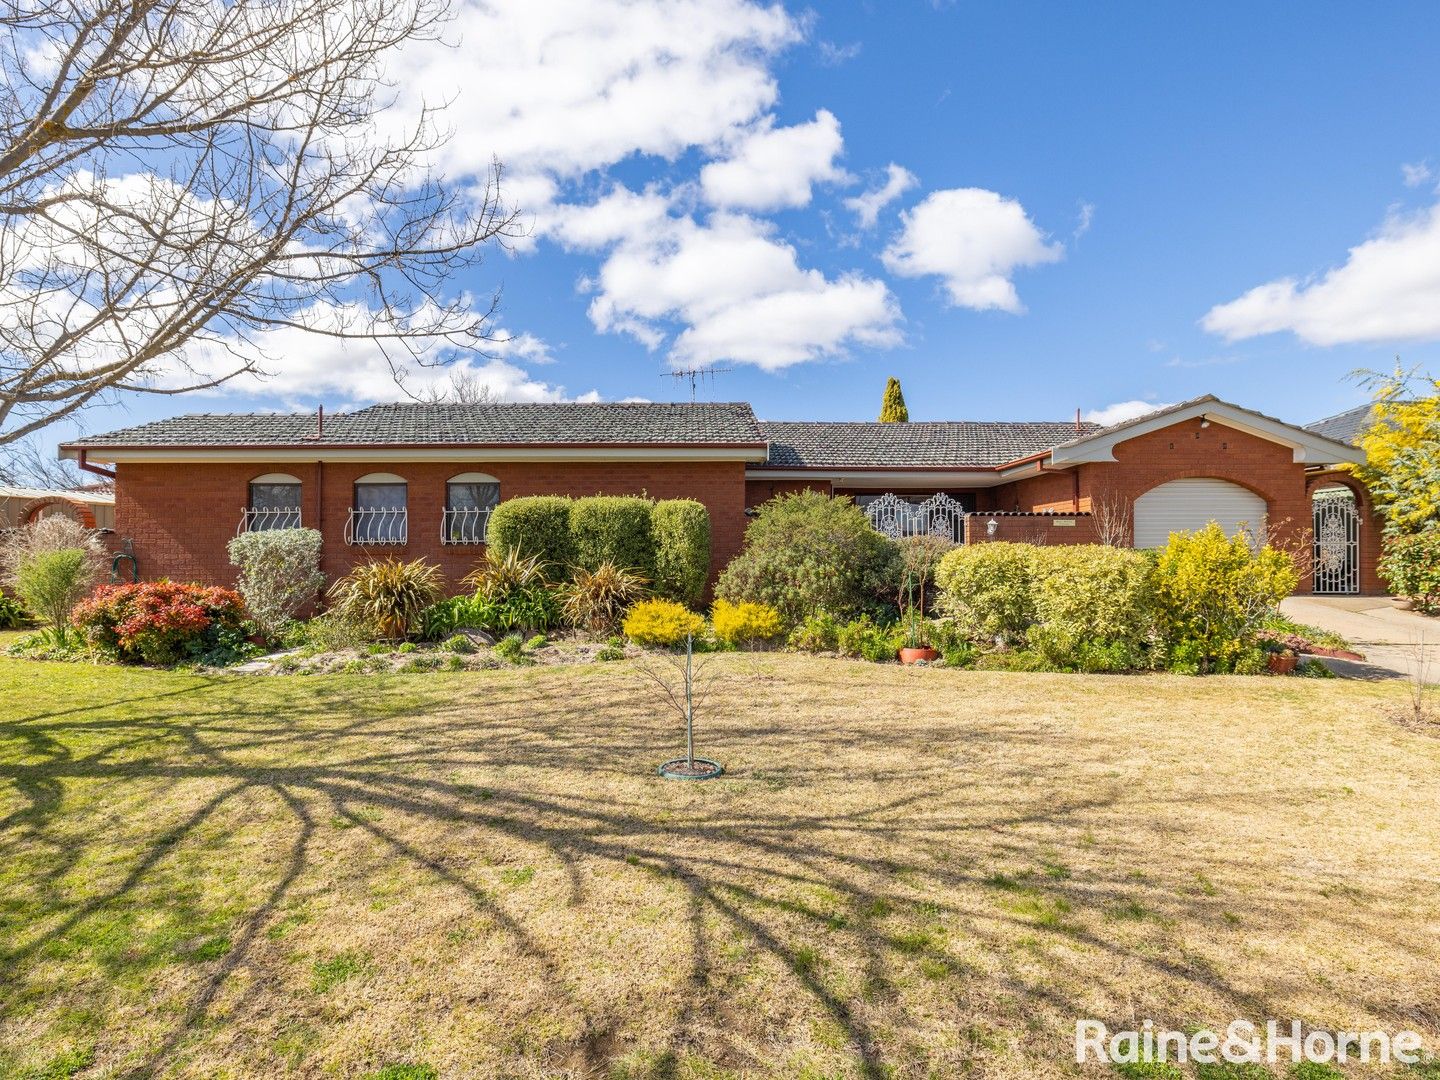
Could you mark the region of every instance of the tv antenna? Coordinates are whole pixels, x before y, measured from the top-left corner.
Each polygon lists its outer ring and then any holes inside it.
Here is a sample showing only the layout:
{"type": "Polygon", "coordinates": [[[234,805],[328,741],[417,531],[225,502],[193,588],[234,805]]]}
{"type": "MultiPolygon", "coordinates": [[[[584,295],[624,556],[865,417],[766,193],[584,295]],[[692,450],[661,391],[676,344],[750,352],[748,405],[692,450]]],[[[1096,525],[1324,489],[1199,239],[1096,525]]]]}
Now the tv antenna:
{"type": "Polygon", "coordinates": [[[670,377],[680,380],[688,381],[690,390],[690,399],[692,403],[696,401],[697,390],[708,377],[713,382],[715,376],[732,372],[734,368],[715,366],[697,366],[695,367],[683,368],[664,373],[670,377]]]}

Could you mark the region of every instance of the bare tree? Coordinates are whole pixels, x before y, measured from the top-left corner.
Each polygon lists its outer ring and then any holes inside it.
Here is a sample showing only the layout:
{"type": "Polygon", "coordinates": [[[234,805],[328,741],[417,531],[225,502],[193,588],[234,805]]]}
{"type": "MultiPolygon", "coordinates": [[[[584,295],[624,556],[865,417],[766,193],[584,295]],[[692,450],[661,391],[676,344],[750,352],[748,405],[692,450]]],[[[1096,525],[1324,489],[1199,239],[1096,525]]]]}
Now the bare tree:
{"type": "Polygon", "coordinates": [[[1133,547],[1133,521],[1132,502],[1114,491],[1106,491],[1092,498],[1091,517],[1096,537],[1101,545],[1119,548],[1133,547]]]}
{"type": "Polygon", "coordinates": [[[9,444],[0,449],[0,483],[60,491],[81,489],[102,490],[113,488],[113,484],[96,475],[82,473],[71,463],[54,457],[52,448],[48,453],[35,438],[9,444]]]}
{"type": "Polygon", "coordinates": [[[430,106],[397,136],[385,111],[394,100],[383,65],[404,43],[436,36],[448,14],[442,0],[0,0],[0,256],[0,445],[17,440],[106,396],[122,392],[177,394],[266,370],[265,332],[292,329],[380,344],[396,369],[409,362],[440,363],[487,340],[493,307],[446,291],[452,274],[478,261],[484,244],[518,235],[517,216],[501,199],[499,162],[476,189],[451,187],[428,169],[446,138],[430,106]]]}
{"type": "Polygon", "coordinates": [[[657,689],[663,702],[678,716],[684,725],[686,745],[685,757],[668,762],[662,768],[679,773],[681,767],[695,776],[718,775],[713,771],[719,767],[709,759],[696,757],[694,750],[694,713],[715,691],[718,681],[717,674],[711,670],[707,659],[695,664],[693,656],[693,636],[687,636],[684,653],[648,652],[634,664],[641,683],[657,689]]]}
{"type": "MultiPolygon", "coordinates": [[[[430,384],[409,394],[418,402],[429,404],[450,404],[471,405],[492,404],[500,401],[501,396],[492,385],[484,381],[476,371],[456,369],[450,372],[446,384],[430,384]]],[[[403,380],[401,385],[404,390],[403,380]]]]}

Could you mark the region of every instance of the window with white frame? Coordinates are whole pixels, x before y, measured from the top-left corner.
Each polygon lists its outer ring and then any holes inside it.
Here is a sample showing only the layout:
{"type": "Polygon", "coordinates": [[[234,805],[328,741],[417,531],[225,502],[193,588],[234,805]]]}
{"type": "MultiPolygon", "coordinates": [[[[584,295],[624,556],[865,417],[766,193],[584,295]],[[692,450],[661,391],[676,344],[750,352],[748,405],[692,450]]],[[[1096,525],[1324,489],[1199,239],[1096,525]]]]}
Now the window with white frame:
{"type": "Polygon", "coordinates": [[[240,532],[300,528],[302,524],[301,501],[302,485],[298,478],[288,474],[272,473],[256,477],[249,482],[247,504],[242,513],[240,532]]]}
{"type": "Polygon", "coordinates": [[[484,542],[491,513],[500,501],[500,484],[495,477],[482,473],[464,473],[451,478],[447,483],[446,500],[442,523],[442,542],[446,544],[478,544],[484,542]]]}
{"type": "Polygon", "coordinates": [[[372,473],[361,477],[354,483],[354,497],[347,524],[346,537],[347,543],[361,545],[392,545],[405,544],[408,539],[408,485],[403,477],[386,473],[372,473]]]}

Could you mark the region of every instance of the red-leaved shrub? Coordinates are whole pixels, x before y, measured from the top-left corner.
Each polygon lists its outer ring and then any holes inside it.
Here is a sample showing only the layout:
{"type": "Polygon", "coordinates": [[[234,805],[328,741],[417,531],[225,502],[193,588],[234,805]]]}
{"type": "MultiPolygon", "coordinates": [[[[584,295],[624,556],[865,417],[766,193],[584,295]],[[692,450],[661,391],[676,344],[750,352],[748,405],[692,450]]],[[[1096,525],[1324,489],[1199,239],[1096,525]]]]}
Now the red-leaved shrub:
{"type": "Polygon", "coordinates": [[[241,634],[244,615],[243,600],[236,591],[224,588],[160,581],[134,584],[102,586],[73,609],[72,620],[94,646],[122,661],[164,665],[197,659],[218,648],[224,636],[241,634]]]}

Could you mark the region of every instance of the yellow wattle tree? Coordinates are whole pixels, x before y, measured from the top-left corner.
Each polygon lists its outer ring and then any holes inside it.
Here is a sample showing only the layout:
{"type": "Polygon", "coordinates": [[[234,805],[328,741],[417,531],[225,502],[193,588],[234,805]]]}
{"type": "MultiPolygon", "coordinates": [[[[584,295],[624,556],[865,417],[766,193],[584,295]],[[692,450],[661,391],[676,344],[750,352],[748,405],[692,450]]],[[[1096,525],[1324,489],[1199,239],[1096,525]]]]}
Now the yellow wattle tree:
{"type": "Polygon", "coordinates": [[[1371,379],[1376,394],[1372,424],[1358,439],[1367,457],[1365,464],[1353,466],[1353,473],[1365,483],[1385,521],[1386,534],[1405,535],[1440,528],[1440,379],[1418,378],[1398,368],[1392,374],[1371,379]]]}

